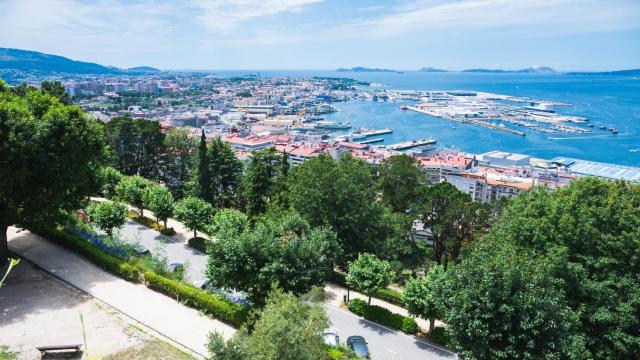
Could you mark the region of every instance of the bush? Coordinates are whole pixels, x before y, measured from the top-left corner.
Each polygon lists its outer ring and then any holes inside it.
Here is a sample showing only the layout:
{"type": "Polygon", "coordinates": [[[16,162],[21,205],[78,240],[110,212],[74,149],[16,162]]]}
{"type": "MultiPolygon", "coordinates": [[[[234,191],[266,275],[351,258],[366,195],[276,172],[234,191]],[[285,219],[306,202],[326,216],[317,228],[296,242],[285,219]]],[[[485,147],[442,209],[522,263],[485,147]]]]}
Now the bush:
{"type": "Polygon", "coordinates": [[[200,237],[196,237],[194,238],[190,238],[188,241],[188,246],[189,246],[200,251],[204,253],[207,253],[207,246],[209,242],[209,240],[200,237]]]}
{"type": "Polygon", "coordinates": [[[246,321],[248,313],[245,308],[229,302],[225,299],[191,286],[174,281],[158,275],[150,271],[144,272],[144,278],[148,287],[170,296],[174,297],[185,304],[200,310],[216,318],[234,325],[240,326],[246,321]]]}
{"type": "Polygon", "coordinates": [[[438,344],[445,346],[448,346],[449,341],[448,338],[445,328],[441,327],[436,327],[432,329],[432,331],[427,334],[427,338],[431,341],[438,344]]]}
{"type": "Polygon", "coordinates": [[[348,307],[349,311],[361,316],[368,320],[373,321],[410,334],[416,334],[420,329],[416,322],[413,318],[394,313],[385,308],[374,305],[368,305],[364,300],[358,299],[353,299],[349,302],[348,307]]]}
{"type": "Polygon", "coordinates": [[[354,351],[344,344],[340,344],[336,347],[327,347],[328,358],[331,360],[357,360],[361,358],[356,355],[354,351]]]}

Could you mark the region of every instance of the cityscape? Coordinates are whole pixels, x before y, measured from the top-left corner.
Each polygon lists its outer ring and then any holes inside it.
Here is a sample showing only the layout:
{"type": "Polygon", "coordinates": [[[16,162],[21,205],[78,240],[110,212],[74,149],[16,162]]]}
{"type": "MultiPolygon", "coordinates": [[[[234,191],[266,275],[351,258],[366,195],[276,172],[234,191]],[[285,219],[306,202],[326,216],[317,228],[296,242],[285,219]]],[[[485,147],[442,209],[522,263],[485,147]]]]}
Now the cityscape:
{"type": "Polygon", "coordinates": [[[71,359],[256,360],[637,359],[640,349],[640,31],[640,3],[632,0],[552,0],[543,2],[494,0],[393,1],[281,0],[188,0],[180,3],[163,0],[0,0],[0,360],[71,359]]]}

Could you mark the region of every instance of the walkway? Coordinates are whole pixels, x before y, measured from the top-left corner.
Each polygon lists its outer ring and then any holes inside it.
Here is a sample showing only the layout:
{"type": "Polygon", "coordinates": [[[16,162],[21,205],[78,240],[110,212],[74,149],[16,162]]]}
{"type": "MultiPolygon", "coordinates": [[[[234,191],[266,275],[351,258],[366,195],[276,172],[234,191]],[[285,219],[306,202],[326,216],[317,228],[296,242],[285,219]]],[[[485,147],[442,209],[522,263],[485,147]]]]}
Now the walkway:
{"type": "Polygon", "coordinates": [[[9,245],[10,249],[58,277],[80,289],[178,343],[205,357],[208,353],[206,346],[208,333],[214,331],[221,332],[225,338],[229,338],[235,333],[235,329],[225,323],[201,315],[198,311],[185,306],[173,299],[149,289],[142,285],[125,281],[97,267],[81,257],[30,232],[11,227],[8,232],[9,245]]]}

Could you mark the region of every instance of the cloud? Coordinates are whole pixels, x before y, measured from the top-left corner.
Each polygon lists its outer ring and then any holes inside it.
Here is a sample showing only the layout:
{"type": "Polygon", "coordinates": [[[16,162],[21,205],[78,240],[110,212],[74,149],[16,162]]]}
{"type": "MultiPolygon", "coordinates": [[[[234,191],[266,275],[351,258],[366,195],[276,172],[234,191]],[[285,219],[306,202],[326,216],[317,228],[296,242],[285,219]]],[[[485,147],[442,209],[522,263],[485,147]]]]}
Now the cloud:
{"type": "Polygon", "coordinates": [[[324,1],[322,0],[198,0],[194,3],[202,10],[202,14],[197,16],[197,20],[208,29],[213,32],[228,32],[238,27],[241,23],[249,20],[285,12],[300,11],[304,6],[324,1]]]}

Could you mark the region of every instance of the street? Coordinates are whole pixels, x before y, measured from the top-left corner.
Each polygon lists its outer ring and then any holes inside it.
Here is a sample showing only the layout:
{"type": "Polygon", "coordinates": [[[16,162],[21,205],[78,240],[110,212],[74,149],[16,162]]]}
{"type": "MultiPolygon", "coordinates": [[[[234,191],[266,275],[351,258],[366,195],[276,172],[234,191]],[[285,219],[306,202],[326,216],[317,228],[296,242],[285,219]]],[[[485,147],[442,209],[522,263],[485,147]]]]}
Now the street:
{"type": "MultiPolygon", "coordinates": [[[[455,359],[456,355],[435,345],[419,340],[412,336],[384,327],[363,319],[347,311],[331,305],[324,305],[333,328],[337,330],[341,342],[346,341],[347,336],[356,335],[362,335],[368,342],[372,360],[406,360],[423,359],[427,360],[448,359],[455,359]]],[[[129,220],[119,232],[122,238],[132,242],[138,242],[156,255],[159,248],[157,244],[162,244],[170,263],[175,262],[184,262],[188,261],[190,265],[187,274],[188,280],[195,284],[205,278],[203,273],[206,266],[207,256],[198,251],[192,249],[138,223],[129,220]]]]}

